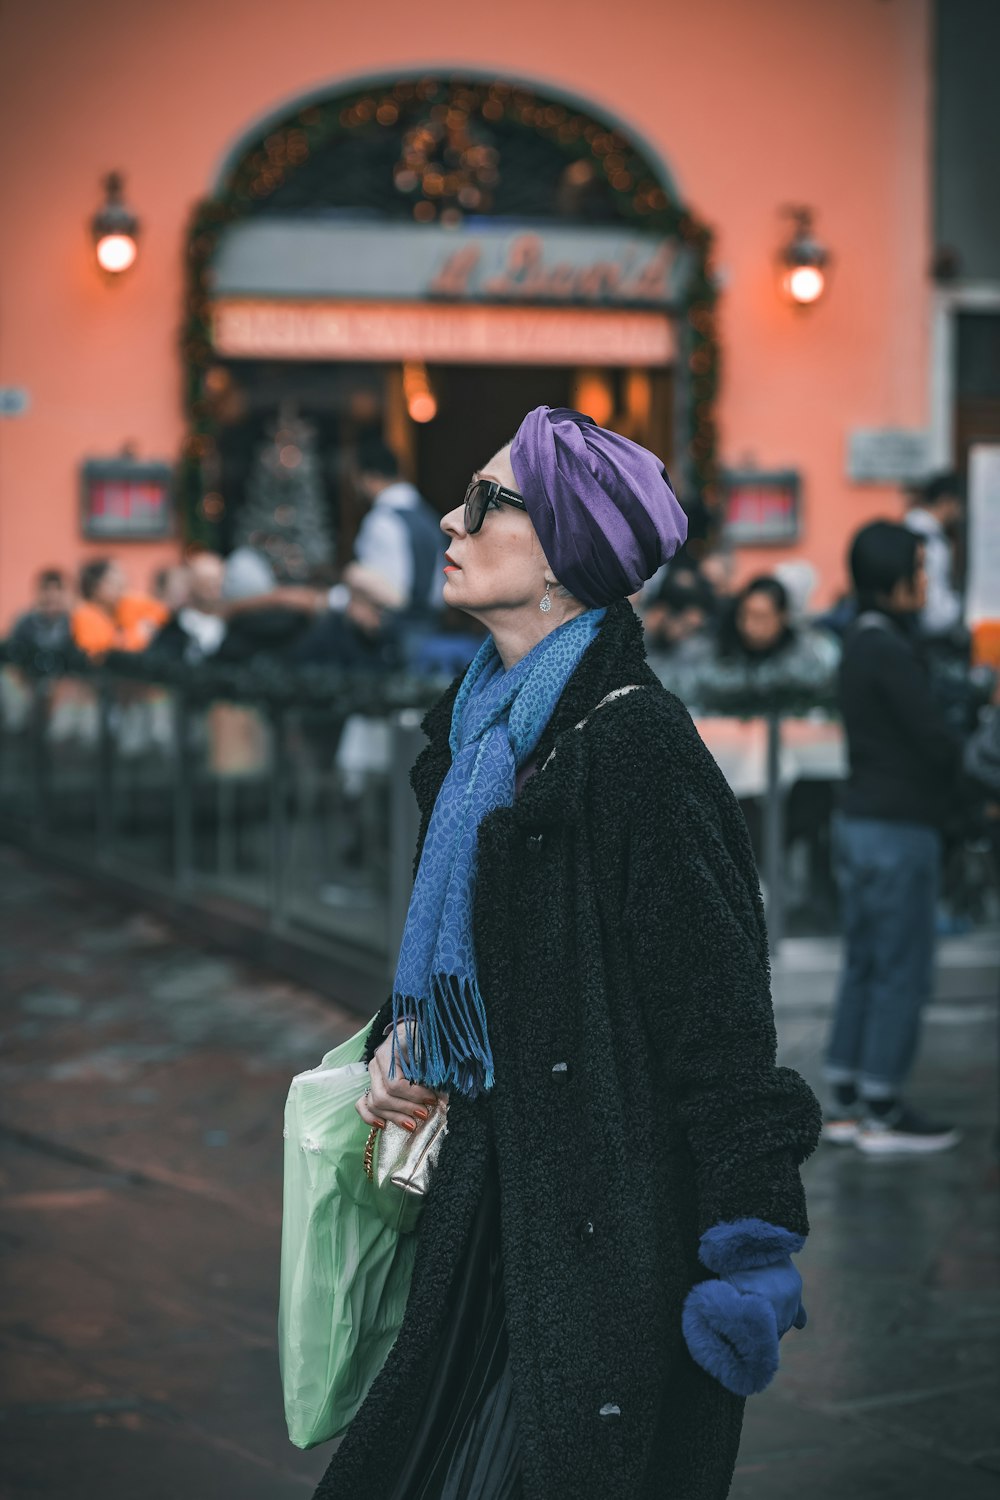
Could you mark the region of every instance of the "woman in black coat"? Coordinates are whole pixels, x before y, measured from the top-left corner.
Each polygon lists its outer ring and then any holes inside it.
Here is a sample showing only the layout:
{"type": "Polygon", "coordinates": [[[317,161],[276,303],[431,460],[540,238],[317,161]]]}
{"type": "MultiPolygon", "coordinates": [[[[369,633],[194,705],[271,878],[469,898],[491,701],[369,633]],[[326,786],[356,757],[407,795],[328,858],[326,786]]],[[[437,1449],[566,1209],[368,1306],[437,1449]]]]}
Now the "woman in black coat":
{"type": "MultiPolygon", "coordinates": [[[[546,708],[528,753],[513,731],[509,794],[492,793],[478,822],[470,918],[482,1025],[451,1030],[414,983],[406,938],[395,991],[369,1036],[370,1088],[357,1107],[368,1123],[411,1122],[443,1091],[448,1097],[449,1129],[423,1213],[407,1311],[396,1343],[317,1490],[317,1500],[578,1500],[721,1500],[729,1492],[747,1392],[765,1385],[777,1364],[777,1337],[804,1320],[789,1251],[800,1248],[808,1226],[798,1166],[818,1140],[819,1106],[798,1074],[776,1066],[766,933],[746,827],[732,795],[684,709],[646,666],[641,627],[626,598],[683,538],[683,518],[657,459],[574,413],[540,407],[470,486],[470,504],[449,515],[449,600],[492,628],[497,682],[553,635],[586,632],[546,708]]],[[[424,907],[441,849],[453,781],[471,753],[457,732],[480,658],[425,719],[429,740],[412,773],[422,818],[414,908],[424,907]]]]}

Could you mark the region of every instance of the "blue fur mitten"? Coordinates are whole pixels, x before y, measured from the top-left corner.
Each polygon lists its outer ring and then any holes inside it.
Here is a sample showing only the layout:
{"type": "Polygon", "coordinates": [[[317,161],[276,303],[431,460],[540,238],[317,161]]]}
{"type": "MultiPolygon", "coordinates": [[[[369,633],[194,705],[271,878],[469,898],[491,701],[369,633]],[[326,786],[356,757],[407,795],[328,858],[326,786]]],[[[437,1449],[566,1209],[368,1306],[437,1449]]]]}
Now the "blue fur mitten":
{"type": "Polygon", "coordinates": [[[748,1396],[764,1389],[776,1373],[779,1364],[778,1341],[789,1327],[804,1328],[807,1316],[801,1302],[802,1281],[789,1256],[803,1248],[804,1237],[764,1221],[749,1218],[715,1225],[703,1234],[699,1243],[699,1260],[719,1278],[700,1282],[687,1294],[682,1313],[682,1328],[691,1358],[735,1395],[748,1396]]]}

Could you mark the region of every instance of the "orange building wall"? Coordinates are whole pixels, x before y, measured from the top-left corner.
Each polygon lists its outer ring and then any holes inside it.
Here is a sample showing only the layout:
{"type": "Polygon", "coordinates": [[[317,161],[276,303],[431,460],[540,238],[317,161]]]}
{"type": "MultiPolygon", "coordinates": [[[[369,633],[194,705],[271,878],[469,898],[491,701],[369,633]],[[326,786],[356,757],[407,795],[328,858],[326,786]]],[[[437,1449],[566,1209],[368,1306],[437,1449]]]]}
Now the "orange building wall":
{"type": "MultiPolygon", "coordinates": [[[[896,490],[847,483],[844,446],[851,427],[924,426],[928,414],[928,0],[687,0],[577,1],[572,8],[546,0],[507,0],[501,11],[441,0],[432,9],[392,0],[373,5],[317,0],[150,0],[35,0],[4,9],[0,28],[0,122],[6,147],[0,248],[0,383],[28,387],[32,405],[26,417],[0,420],[0,632],[27,600],[34,571],[106,549],[79,540],[76,477],[83,456],[111,454],[132,439],[142,457],[175,457],[181,435],[177,354],[184,227],[193,201],[210,189],[223,156],[257,119],[293,96],[357,75],[445,65],[475,67],[558,87],[611,112],[660,151],[690,207],[715,227],[725,285],[721,313],[725,384],[719,411],[724,462],[800,468],[805,485],[805,532],[802,547],[743,554],[742,577],[787,556],[808,556],[821,570],[824,599],[840,588],[845,539],[866,518],[899,510],[896,490]],[[785,306],[775,290],[773,258],[784,229],[777,210],[789,201],[811,204],[835,262],[827,300],[806,313],[785,306]],[[87,232],[103,172],[123,170],[129,202],[143,220],[140,261],[120,284],[106,285],[97,273],[87,232]]],[[[176,554],[176,544],[121,544],[115,548],[137,586],[176,554]]]]}

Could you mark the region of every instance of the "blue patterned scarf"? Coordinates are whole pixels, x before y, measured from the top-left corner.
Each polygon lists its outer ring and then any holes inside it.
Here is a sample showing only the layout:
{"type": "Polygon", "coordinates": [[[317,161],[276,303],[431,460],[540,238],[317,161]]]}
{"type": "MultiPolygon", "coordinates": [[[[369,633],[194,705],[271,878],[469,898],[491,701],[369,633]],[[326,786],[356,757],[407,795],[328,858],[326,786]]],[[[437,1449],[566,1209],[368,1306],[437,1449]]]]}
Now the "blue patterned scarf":
{"type": "Polygon", "coordinates": [[[437,1089],[454,1089],[472,1098],[493,1085],[494,1073],[483,998],[479,988],[472,926],[477,866],[478,825],[494,809],[514,803],[516,771],[529,760],[572,673],[595,636],[606,610],[595,608],[555,629],[506,673],[491,637],[483,643],[465,677],[454,702],[450,738],[452,763],[435,802],[409,906],[393,990],[393,1020],[417,1019],[418,1056],[413,1062],[394,1043],[391,1076],[398,1061],[406,1077],[437,1089]]]}

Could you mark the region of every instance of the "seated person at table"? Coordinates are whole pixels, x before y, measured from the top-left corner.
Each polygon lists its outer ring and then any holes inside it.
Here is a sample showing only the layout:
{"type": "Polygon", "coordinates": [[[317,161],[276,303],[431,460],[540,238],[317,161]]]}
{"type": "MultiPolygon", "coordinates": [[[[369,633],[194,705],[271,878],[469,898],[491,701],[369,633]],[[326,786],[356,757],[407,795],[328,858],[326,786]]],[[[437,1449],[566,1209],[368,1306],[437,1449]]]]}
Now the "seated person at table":
{"type": "Polygon", "coordinates": [[[800,694],[804,706],[825,700],[832,692],[840,652],[839,643],[827,633],[793,621],[787,588],[776,578],[762,575],[745,585],[725,609],[714,639],[694,662],[682,664],[679,670],[652,662],[662,681],[690,704],[723,712],[745,710],[754,699],[765,712],[771,696],[787,703],[790,694],[800,694]]]}
{"type": "Polygon", "coordinates": [[[45,569],[37,577],[35,605],[18,618],[11,633],[10,643],[17,653],[33,657],[43,653],[65,652],[70,645],[69,592],[64,574],[59,569],[45,569]]]}
{"type": "Polygon", "coordinates": [[[172,589],[167,601],[172,607],[172,614],[148,647],[149,653],[162,659],[195,663],[212,656],[219,650],[226,632],[226,623],[221,614],[221,604],[224,564],[220,555],[207,551],[195,553],[182,568],[171,572],[184,575],[176,579],[176,589],[172,589]]]}
{"type": "Polygon", "coordinates": [[[675,663],[695,659],[702,654],[706,632],[714,617],[716,603],[714,591],[694,570],[679,574],[668,572],[654,598],[645,610],[644,619],[647,649],[650,658],[669,658],[675,663]]]}
{"type": "Polygon", "coordinates": [[[80,601],[72,612],[71,625],[73,639],[78,648],[90,656],[102,656],[110,650],[137,651],[145,649],[155,632],[168,618],[169,611],[163,603],[148,596],[128,593],[126,575],[112,558],[97,558],[85,564],[81,570],[79,582],[80,601]]]}

